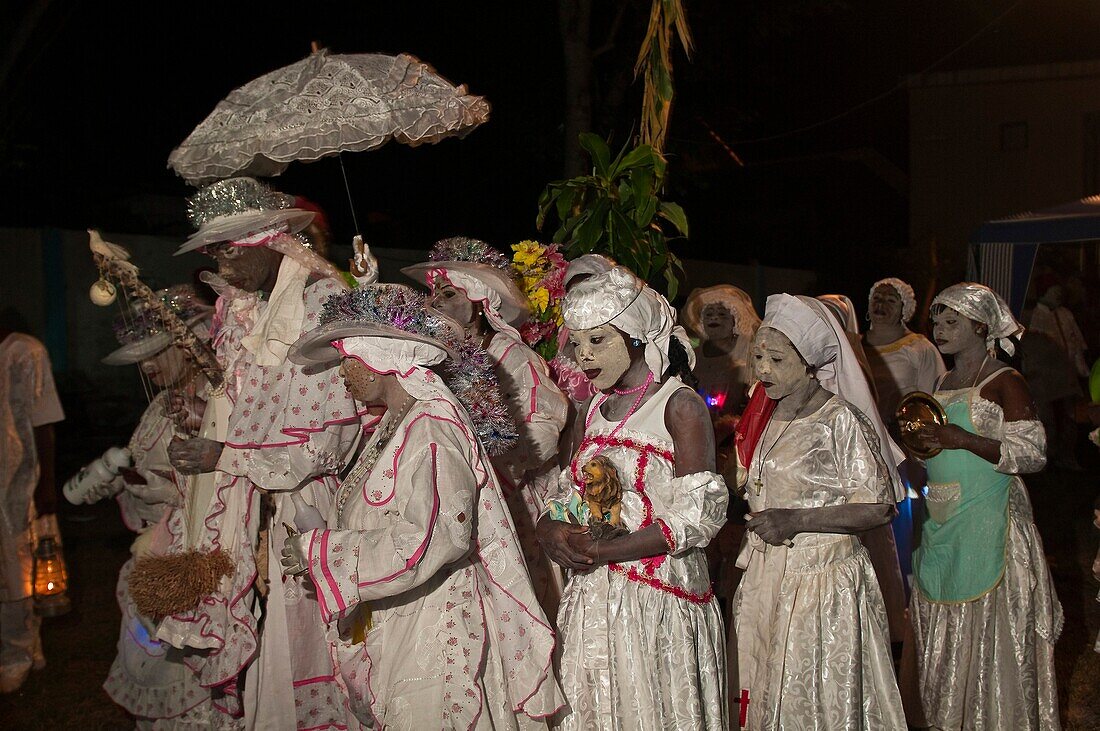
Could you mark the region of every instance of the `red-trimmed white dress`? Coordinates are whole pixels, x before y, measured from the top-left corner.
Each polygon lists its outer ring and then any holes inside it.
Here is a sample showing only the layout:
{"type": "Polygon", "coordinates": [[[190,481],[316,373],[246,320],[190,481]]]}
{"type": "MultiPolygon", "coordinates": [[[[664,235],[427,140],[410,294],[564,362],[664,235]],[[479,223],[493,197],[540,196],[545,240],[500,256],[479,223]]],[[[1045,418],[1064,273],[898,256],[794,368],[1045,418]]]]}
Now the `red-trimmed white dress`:
{"type": "Polygon", "coordinates": [[[721,476],[707,471],[676,478],[672,438],[665,424],[665,408],[671,396],[686,385],[677,378],[670,378],[625,422],[608,422],[599,411],[600,394],[593,399],[583,441],[569,468],[563,471],[555,499],[567,501],[580,482],[579,469],[596,454],[608,457],[617,467],[624,491],[620,519],[631,532],[658,523],[672,549],[670,554],[619,565],[602,566],[587,574],[569,577],[558,614],[561,682],[570,708],[559,726],[565,729],[727,729],[725,635],[720,610],[713,596],[703,547],[715,536],[727,518],[728,491],[721,476]]]}
{"type": "MultiPolygon", "coordinates": [[[[309,574],[317,589],[322,615],[328,623],[341,679],[349,700],[349,727],[407,729],[514,729],[538,727],[563,704],[552,670],[554,635],[535,599],[501,490],[463,409],[449,396],[414,402],[366,475],[357,475],[361,465],[354,466],[338,494],[327,523],[334,528],[309,532],[309,574]]],[[[363,460],[389,426],[383,421],[360,455],[363,460]]]]}

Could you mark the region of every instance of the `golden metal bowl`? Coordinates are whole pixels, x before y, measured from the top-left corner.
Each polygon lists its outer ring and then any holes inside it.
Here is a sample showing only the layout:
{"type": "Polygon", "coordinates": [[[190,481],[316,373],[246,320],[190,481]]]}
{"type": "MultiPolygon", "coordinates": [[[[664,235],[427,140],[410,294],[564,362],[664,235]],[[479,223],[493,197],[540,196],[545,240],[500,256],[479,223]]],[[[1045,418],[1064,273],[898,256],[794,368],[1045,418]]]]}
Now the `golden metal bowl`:
{"type": "Polygon", "coordinates": [[[948,423],[947,415],[943,408],[933,396],[921,391],[914,391],[904,396],[900,402],[895,414],[898,423],[902,441],[911,453],[924,460],[940,453],[940,449],[924,449],[916,434],[923,426],[933,424],[944,425],[948,423]]]}

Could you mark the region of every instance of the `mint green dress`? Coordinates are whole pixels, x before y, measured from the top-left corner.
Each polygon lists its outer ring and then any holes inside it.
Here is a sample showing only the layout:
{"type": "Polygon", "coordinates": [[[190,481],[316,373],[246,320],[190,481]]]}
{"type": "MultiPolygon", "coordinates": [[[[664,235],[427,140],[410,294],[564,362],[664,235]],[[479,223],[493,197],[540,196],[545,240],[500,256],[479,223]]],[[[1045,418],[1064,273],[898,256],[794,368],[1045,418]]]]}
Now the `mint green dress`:
{"type": "Polygon", "coordinates": [[[938,729],[1060,729],[1052,649],[1064,621],[1033,518],[1030,502],[1019,474],[1039,471],[1045,464],[1045,434],[1039,421],[1005,421],[1001,406],[981,397],[982,388],[1009,368],[999,370],[972,388],[939,390],[934,395],[947,412],[950,423],[1001,443],[1000,460],[994,465],[966,450],[945,450],[928,461],[928,518],[922,530],[920,547],[913,553],[914,579],[911,613],[917,653],[922,706],[929,725],[938,729]]]}

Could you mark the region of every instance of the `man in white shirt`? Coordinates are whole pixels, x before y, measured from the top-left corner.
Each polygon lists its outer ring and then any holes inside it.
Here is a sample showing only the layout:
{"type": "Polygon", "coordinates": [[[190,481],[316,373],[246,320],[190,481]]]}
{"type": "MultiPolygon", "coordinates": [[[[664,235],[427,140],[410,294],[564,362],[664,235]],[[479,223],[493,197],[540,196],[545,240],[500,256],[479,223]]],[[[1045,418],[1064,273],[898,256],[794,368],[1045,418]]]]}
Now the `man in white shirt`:
{"type": "Polygon", "coordinates": [[[45,665],[39,634],[39,621],[34,612],[32,594],[32,526],[37,515],[52,513],[57,508],[53,468],[54,437],[52,424],[65,419],[55,388],[49,357],[43,344],[31,336],[0,329],[0,693],[10,693],[21,687],[32,667],[40,668],[45,665]]]}

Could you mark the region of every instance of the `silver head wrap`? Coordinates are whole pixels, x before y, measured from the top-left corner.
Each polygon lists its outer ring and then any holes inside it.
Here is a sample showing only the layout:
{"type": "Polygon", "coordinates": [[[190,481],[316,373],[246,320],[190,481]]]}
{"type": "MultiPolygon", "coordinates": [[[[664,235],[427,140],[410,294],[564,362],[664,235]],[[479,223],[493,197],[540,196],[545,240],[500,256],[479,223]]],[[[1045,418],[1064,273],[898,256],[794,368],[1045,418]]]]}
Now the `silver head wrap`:
{"type": "Polygon", "coordinates": [[[932,304],[933,312],[938,305],[949,308],[974,321],[985,324],[988,329],[986,340],[986,348],[992,350],[994,343],[998,344],[1010,357],[1016,350],[1011,338],[1019,338],[1024,332],[1023,326],[1014,318],[1008,305],[1001,297],[988,287],[979,283],[963,282],[946,288],[935,297],[932,304]]]}
{"type": "Polygon", "coordinates": [[[712,304],[722,304],[733,316],[735,333],[740,336],[752,337],[759,326],[760,319],[748,294],[739,288],[731,285],[718,285],[707,288],[699,288],[692,291],[688,298],[682,314],[684,324],[701,338],[706,340],[706,334],[701,322],[703,309],[712,304]]]}
{"type": "Polygon", "coordinates": [[[889,277],[877,281],[872,286],[869,292],[868,299],[869,304],[874,292],[879,286],[884,285],[892,287],[898,294],[902,301],[902,322],[905,323],[909,322],[915,313],[916,307],[916,302],[913,288],[907,283],[897,278],[889,277]]]}
{"type": "Polygon", "coordinates": [[[784,334],[807,363],[815,369],[815,375],[822,387],[846,401],[862,414],[863,420],[872,427],[878,438],[878,445],[871,445],[879,454],[886,468],[897,502],[905,498],[904,488],[897,471],[897,465],[905,459],[905,455],[891,438],[880,416],[865,375],[848,339],[841,326],[822,302],[809,297],[778,294],[769,296],[761,327],[770,327],[784,334]]]}
{"type": "Polygon", "coordinates": [[[563,321],[570,330],[585,330],[608,324],[645,344],[645,361],[657,378],[662,378],[669,365],[668,351],[671,339],[677,337],[687,354],[690,366],[694,367],[694,354],[684,329],[676,324],[676,312],[664,297],[646,285],[625,267],[617,266],[579,283],[566,294],[563,306],[563,321]]]}

